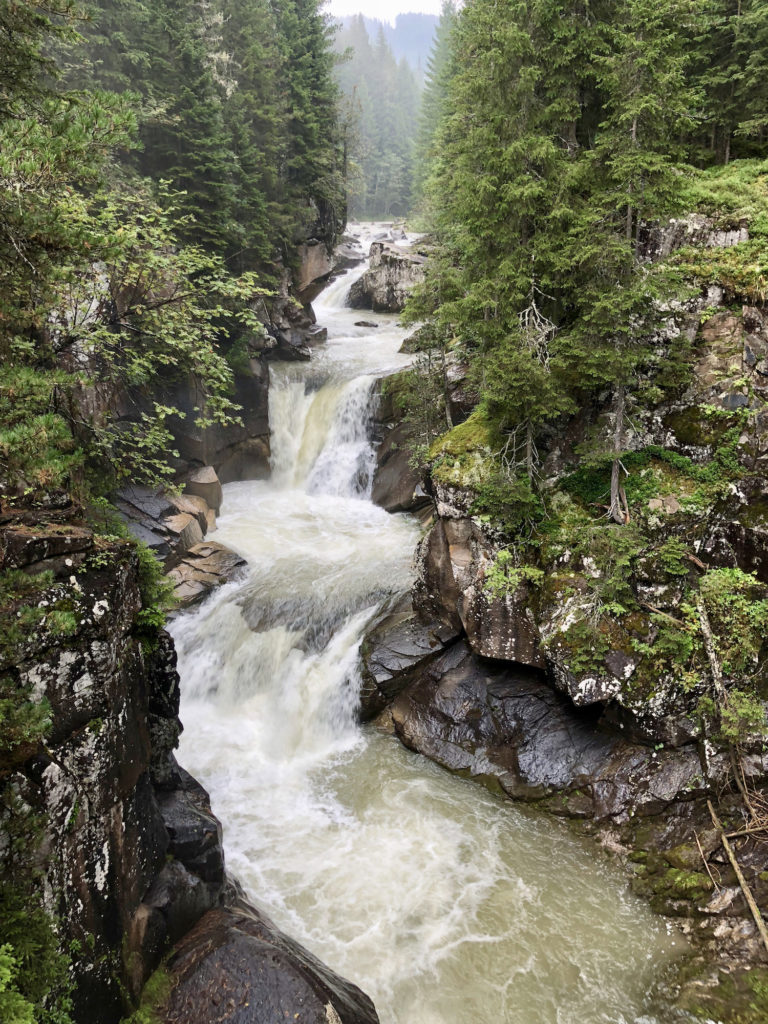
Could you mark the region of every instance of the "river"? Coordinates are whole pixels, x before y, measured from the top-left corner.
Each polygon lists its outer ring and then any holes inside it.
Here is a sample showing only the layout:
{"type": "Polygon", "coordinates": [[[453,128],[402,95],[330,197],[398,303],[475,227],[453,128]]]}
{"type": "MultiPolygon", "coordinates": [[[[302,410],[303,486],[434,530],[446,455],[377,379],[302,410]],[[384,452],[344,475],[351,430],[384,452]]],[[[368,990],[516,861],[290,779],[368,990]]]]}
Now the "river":
{"type": "Polygon", "coordinates": [[[216,539],[247,557],[250,572],[172,623],[182,680],[182,739],[179,759],[210,791],[213,809],[223,822],[228,869],[278,925],[371,995],[385,1024],[667,1024],[650,992],[682,945],[644,905],[629,895],[623,875],[592,843],[574,836],[565,823],[493,796],[477,784],[451,776],[374,728],[356,724],[359,643],[381,602],[408,588],[419,527],[405,515],[390,516],[368,500],[375,457],[368,432],[374,379],[408,362],[398,351],[404,335],[393,316],[374,315],[377,330],[352,326],[362,316],[343,306],[356,269],[330,286],[315,304],[318,320],[330,329],[328,343],[315,349],[311,363],[273,364],[270,395],[273,472],[270,481],[228,484],[216,539]]]}

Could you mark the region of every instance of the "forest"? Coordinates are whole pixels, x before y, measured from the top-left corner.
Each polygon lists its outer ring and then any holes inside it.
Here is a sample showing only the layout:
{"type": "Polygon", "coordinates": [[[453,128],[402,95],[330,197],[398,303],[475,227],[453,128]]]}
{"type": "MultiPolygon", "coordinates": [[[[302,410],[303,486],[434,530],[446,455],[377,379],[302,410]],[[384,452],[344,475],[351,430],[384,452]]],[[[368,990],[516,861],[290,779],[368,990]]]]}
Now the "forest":
{"type": "MultiPolygon", "coordinates": [[[[764,530],[768,355],[759,346],[768,287],[768,0],[446,0],[425,62],[421,20],[408,41],[358,15],[335,25],[318,0],[49,0],[0,1],[0,516],[76,514],[109,543],[125,543],[109,504],[126,482],[159,487],[174,481],[174,423],[185,414],[156,391],[157,380],[194,380],[200,396],[194,415],[197,428],[240,422],[235,377],[268,343],[273,304],[303,309],[291,282],[301,245],[321,243],[332,253],[351,219],[397,221],[420,232],[427,274],[405,306],[414,362],[383,387],[407,425],[409,466],[435,495],[463,496],[463,515],[490,544],[481,598],[544,620],[566,605],[569,618],[545,652],[579,690],[605,678],[614,652],[640,667],[622,699],[633,712],[669,691],[736,766],[756,752],[764,734],[768,589],[751,563],[705,554],[715,525],[728,521],[730,553],[755,525],[764,530]],[[701,362],[701,332],[733,322],[754,341],[749,373],[729,348],[716,368],[701,362]],[[94,397],[141,396],[126,419],[94,412],[94,397]],[[450,396],[456,378],[468,398],[460,409],[450,396]],[[695,412],[689,394],[705,380],[695,412]]],[[[15,655],[41,621],[63,639],[78,628],[70,608],[44,613],[35,603],[51,580],[11,569],[0,574],[0,759],[4,853],[0,871],[0,1018],[10,1024],[71,1024],[67,968],[51,915],[38,899],[41,824],[7,780],[42,747],[53,726],[49,709],[17,671],[15,655]]],[[[136,636],[148,651],[166,617],[168,589],[152,556],[140,548],[143,609],[136,636]]]]}

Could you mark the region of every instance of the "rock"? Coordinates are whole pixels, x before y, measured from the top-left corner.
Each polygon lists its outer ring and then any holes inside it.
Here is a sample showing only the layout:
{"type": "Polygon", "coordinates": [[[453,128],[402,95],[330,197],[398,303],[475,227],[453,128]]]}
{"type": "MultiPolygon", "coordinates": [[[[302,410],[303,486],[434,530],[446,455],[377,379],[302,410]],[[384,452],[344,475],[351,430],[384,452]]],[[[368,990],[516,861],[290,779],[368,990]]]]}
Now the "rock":
{"type": "Polygon", "coordinates": [[[410,451],[407,445],[409,430],[406,425],[402,424],[388,432],[383,442],[376,450],[376,464],[371,499],[375,503],[390,512],[415,511],[431,504],[431,499],[425,489],[422,475],[410,466],[410,451]]]}
{"type": "Polygon", "coordinates": [[[172,990],[163,1005],[156,1010],[158,1018],[164,1024],[218,1024],[224,1020],[235,1024],[275,1024],[279,1021],[301,1021],[307,1024],[377,1024],[378,1018],[371,1000],[354,985],[332,972],[305,949],[283,934],[263,914],[239,900],[235,907],[210,910],[177,946],[167,965],[172,990]]]}
{"type": "Polygon", "coordinates": [[[211,510],[204,498],[197,495],[189,494],[182,494],[175,496],[170,496],[171,501],[178,512],[192,515],[196,518],[200,526],[203,535],[207,532],[208,526],[208,515],[211,510]]]}
{"type": "Polygon", "coordinates": [[[401,312],[411,290],[424,279],[425,258],[382,242],[376,242],[371,246],[369,270],[351,286],[347,301],[352,309],[370,309],[375,312],[401,312]]]}
{"type": "Polygon", "coordinates": [[[220,481],[215,469],[211,466],[204,466],[191,472],[185,482],[185,493],[198,496],[204,499],[209,507],[217,514],[219,513],[223,502],[223,493],[220,481]]]}
{"type": "Polygon", "coordinates": [[[441,623],[423,623],[413,611],[410,596],[406,595],[391,612],[380,621],[366,634],[361,648],[363,681],[360,696],[360,716],[363,721],[368,721],[380,713],[415,676],[451,642],[454,634],[441,623]]]}
{"type": "Polygon", "coordinates": [[[545,799],[550,810],[560,815],[626,821],[631,813],[656,814],[682,796],[688,798],[706,789],[696,747],[649,756],[648,748],[626,742],[601,731],[596,714],[576,711],[570,701],[552,690],[542,673],[479,659],[462,640],[431,662],[391,705],[391,714],[397,736],[408,746],[452,770],[464,772],[483,781],[493,781],[513,798],[538,801],[545,799]]]}
{"type": "Polygon", "coordinates": [[[197,517],[186,513],[180,513],[176,515],[165,517],[162,522],[163,525],[175,539],[174,544],[174,552],[177,557],[184,554],[203,540],[203,533],[197,517]]]}
{"type": "Polygon", "coordinates": [[[533,614],[528,608],[528,588],[523,585],[513,594],[490,596],[484,588],[481,580],[462,591],[458,603],[458,612],[469,643],[473,651],[481,656],[509,661],[543,670],[546,666],[546,660],[540,648],[539,637],[533,614]]]}
{"type": "Polygon", "coordinates": [[[298,269],[295,275],[295,294],[301,303],[308,303],[313,301],[323,288],[335,265],[324,243],[312,239],[298,247],[298,269]]]}
{"type": "Polygon", "coordinates": [[[168,574],[169,578],[174,582],[174,595],[182,607],[187,607],[200,601],[213,589],[226,583],[240,575],[247,563],[242,557],[225,546],[212,542],[195,544],[168,574]]]}
{"type": "Polygon", "coordinates": [[[355,322],[354,326],[365,328],[369,328],[373,329],[378,328],[379,325],[376,322],[362,320],[355,322]]]}
{"type": "Polygon", "coordinates": [[[158,803],[161,815],[169,836],[169,853],[184,865],[187,869],[204,882],[221,886],[225,882],[221,824],[211,811],[208,794],[200,784],[187,773],[180,769],[180,787],[171,792],[158,794],[158,803]]]}
{"type": "Polygon", "coordinates": [[[0,570],[23,569],[32,574],[44,571],[52,571],[57,575],[71,575],[73,569],[80,565],[94,546],[93,531],[84,527],[54,525],[41,522],[35,526],[18,523],[12,523],[5,527],[0,527],[0,570]]]}

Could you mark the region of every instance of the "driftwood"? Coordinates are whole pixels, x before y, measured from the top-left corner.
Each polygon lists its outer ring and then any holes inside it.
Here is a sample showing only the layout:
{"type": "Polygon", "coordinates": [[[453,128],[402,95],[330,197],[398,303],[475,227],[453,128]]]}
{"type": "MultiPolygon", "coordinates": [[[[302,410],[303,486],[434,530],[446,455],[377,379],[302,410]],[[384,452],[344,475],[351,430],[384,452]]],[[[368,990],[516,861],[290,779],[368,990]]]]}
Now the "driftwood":
{"type": "Polygon", "coordinates": [[[752,893],[743,874],[721,823],[710,800],[706,800],[713,824],[718,832],[724,850],[733,868],[762,940],[768,955],[768,930],[752,893]]]}

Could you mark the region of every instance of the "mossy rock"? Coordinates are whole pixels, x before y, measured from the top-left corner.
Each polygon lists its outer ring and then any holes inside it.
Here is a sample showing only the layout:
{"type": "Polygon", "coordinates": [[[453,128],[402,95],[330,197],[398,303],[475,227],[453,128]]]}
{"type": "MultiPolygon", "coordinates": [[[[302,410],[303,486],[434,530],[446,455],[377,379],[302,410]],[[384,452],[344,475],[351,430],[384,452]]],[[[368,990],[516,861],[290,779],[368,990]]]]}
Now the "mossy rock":
{"type": "Polygon", "coordinates": [[[468,419],[437,439],[431,446],[429,452],[433,479],[447,486],[470,487],[480,485],[496,468],[495,453],[499,451],[503,442],[498,422],[481,406],[474,410],[468,419]]]}
{"type": "Polygon", "coordinates": [[[707,416],[699,406],[692,405],[681,410],[669,413],[664,419],[663,423],[665,428],[672,431],[680,444],[687,446],[699,448],[716,447],[721,441],[730,425],[725,419],[707,416]]]}
{"type": "Polygon", "coordinates": [[[684,985],[678,1006],[698,1020],[716,1020],[725,1024],[764,1024],[768,1019],[768,968],[754,967],[748,970],[741,969],[730,974],[720,974],[718,983],[710,987],[700,983],[695,977],[695,967],[692,967],[690,985],[684,985]]]}

